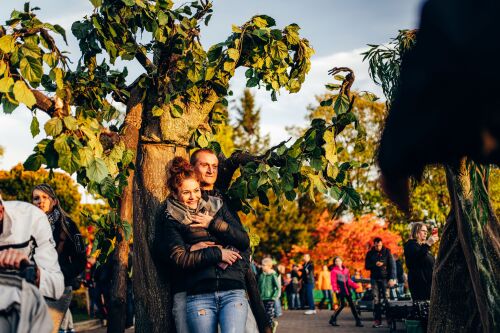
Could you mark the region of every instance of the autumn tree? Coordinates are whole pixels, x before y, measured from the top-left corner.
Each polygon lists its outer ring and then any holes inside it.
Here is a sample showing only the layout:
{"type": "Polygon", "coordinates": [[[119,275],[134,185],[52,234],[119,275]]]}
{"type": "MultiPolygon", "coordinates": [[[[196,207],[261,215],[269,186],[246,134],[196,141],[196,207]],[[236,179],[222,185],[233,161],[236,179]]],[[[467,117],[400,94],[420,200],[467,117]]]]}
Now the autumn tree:
{"type": "MultiPolygon", "coordinates": [[[[100,226],[107,229],[112,237],[106,237],[103,241],[117,248],[112,252],[113,272],[108,332],[122,332],[124,327],[128,242],[132,220],[134,235],[134,288],[137,319],[136,332],[172,332],[171,297],[169,293],[169,271],[156,263],[153,253],[156,237],[156,222],[163,212],[162,206],[168,195],[166,187],[168,164],[174,156],[188,156],[190,148],[211,146],[212,125],[218,101],[226,106],[229,83],[237,68],[246,67],[247,87],[264,87],[275,101],[278,89],[298,92],[310,67],[310,57],[314,53],[307,40],[299,37],[299,26],[294,23],[278,30],[272,17],[263,15],[255,16],[245,23],[233,26],[232,33],[225,41],[204,49],[199,40],[201,24],[208,24],[212,13],[212,3],[202,0],[176,6],[169,0],[91,0],[95,11],[72,24],[72,32],[79,42],[81,54],[75,68],[71,66],[66,55],[56,43],[53,34],[60,34],[64,40],[67,33],[59,26],[41,22],[35,14],[38,9],[26,4],[22,11],[14,10],[10,18],[0,29],[0,92],[3,112],[11,113],[22,103],[33,113],[31,129],[33,135],[40,133],[37,112],[45,112],[51,118],[43,125],[47,136],[36,145],[34,152],[24,164],[26,169],[35,170],[44,165],[49,169],[60,168],[72,175],[76,173],[78,182],[90,191],[104,197],[112,210],[100,219],[100,226]],[[127,69],[115,67],[116,60],[131,61],[140,65],[143,73],[138,78],[129,78],[127,69]],[[126,112],[123,116],[116,107],[117,103],[123,105],[126,112]]],[[[349,90],[354,78],[352,71],[341,67],[332,73],[347,72],[346,79],[340,82],[338,98],[328,101],[338,112],[329,120],[313,120],[304,135],[288,145],[281,143],[259,156],[237,153],[225,159],[221,156],[221,170],[217,185],[224,191],[230,186],[228,194],[235,205],[247,213],[252,210],[247,201],[258,197],[261,203],[269,204],[268,192],[273,191],[277,202],[284,199],[294,200],[298,193],[308,193],[312,198],[317,191],[356,205],[356,194],[339,165],[334,137],[356,118],[350,107],[352,97],[349,90]],[[231,183],[233,174],[239,166],[241,175],[231,183]],[[340,105],[332,101],[342,99],[340,105]]]]}
{"type": "MultiPolygon", "coordinates": [[[[452,95],[441,95],[439,88],[448,92],[458,87],[456,78],[461,77],[463,68],[458,61],[447,56],[439,58],[449,51],[447,33],[456,32],[455,28],[448,30],[440,26],[450,24],[457,28],[457,16],[453,14],[445,20],[434,12],[439,8],[429,2],[428,6],[424,7],[421,31],[402,31],[393,42],[393,48],[388,49],[384,46],[374,46],[367,52],[372,76],[378,79],[386,95],[390,110],[381,143],[378,162],[383,172],[385,191],[405,210],[409,209],[408,192],[408,176],[419,178],[425,165],[435,162],[443,162],[450,199],[450,209],[442,235],[432,281],[431,304],[428,328],[429,332],[470,332],[475,331],[492,332],[499,326],[500,316],[498,281],[500,276],[498,261],[500,250],[498,243],[500,225],[492,207],[489,195],[490,166],[477,161],[486,161],[483,148],[477,146],[481,141],[476,138],[482,134],[476,132],[468,115],[470,110],[461,108],[458,101],[449,101],[452,95]],[[452,67],[433,67],[442,64],[434,59],[443,59],[452,67]],[[419,113],[425,109],[425,116],[419,113]]],[[[486,104],[477,107],[478,114],[474,116],[474,121],[481,121],[485,113],[492,112],[486,104]]],[[[466,8],[458,6],[452,12],[457,13],[466,8]]],[[[452,53],[460,53],[460,47],[452,53]]],[[[465,23],[463,29],[470,29],[465,23]]]]}
{"type": "Polygon", "coordinates": [[[234,134],[235,148],[245,150],[252,154],[256,154],[264,152],[269,146],[270,139],[269,134],[265,135],[262,135],[260,129],[260,117],[261,109],[256,107],[255,102],[255,95],[248,89],[244,89],[242,97],[239,100],[239,105],[236,106],[236,118],[234,134]]]}

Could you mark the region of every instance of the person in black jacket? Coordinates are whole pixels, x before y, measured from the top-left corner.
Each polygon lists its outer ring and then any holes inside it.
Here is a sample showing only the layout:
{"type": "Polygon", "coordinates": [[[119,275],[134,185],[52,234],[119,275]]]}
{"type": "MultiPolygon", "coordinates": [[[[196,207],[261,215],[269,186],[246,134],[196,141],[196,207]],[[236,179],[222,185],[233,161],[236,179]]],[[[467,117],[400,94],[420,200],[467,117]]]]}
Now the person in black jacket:
{"type": "Polygon", "coordinates": [[[433,268],[435,260],[433,255],[429,251],[431,246],[437,242],[438,238],[437,233],[434,233],[427,239],[428,231],[427,226],[421,222],[416,222],[412,224],[411,233],[411,239],[407,241],[404,247],[404,253],[408,270],[408,282],[411,295],[413,300],[430,300],[433,268]]]}
{"type": "MultiPolygon", "coordinates": [[[[59,263],[64,277],[66,287],[79,288],[79,282],[77,278],[84,270],[87,261],[85,247],[82,236],[76,224],[61,207],[60,202],[53,188],[47,184],[39,184],[34,187],[32,191],[32,203],[43,211],[47,216],[51,226],[59,263]]],[[[62,322],[61,326],[61,330],[67,332],[74,332],[72,316],[70,310],[68,309],[62,322]]]]}
{"type": "Polygon", "coordinates": [[[245,262],[242,257],[249,247],[249,237],[243,228],[237,223],[221,198],[210,196],[205,201],[201,196],[200,182],[196,173],[187,160],[177,156],[172,163],[168,185],[171,195],[167,200],[165,218],[161,226],[162,243],[168,257],[179,268],[186,272],[182,275],[185,281],[178,281],[177,286],[183,282],[188,296],[186,302],[188,332],[216,332],[219,324],[222,332],[244,332],[248,307],[245,291],[245,262]],[[190,252],[189,247],[202,242],[213,242],[216,246],[209,246],[198,251],[190,252]]]}
{"type": "Polygon", "coordinates": [[[386,301],[387,284],[390,288],[395,285],[396,275],[396,269],[393,257],[390,250],[384,246],[381,238],[377,236],[374,240],[374,245],[366,255],[365,262],[365,269],[370,271],[371,284],[373,289],[374,301],[374,322],[373,327],[382,327],[382,303],[386,301]]]}
{"type": "MultiPolygon", "coordinates": [[[[196,151],[191,155],[190,162],[200,179],[202,191],[202,196],[205,200],[210,196],[214,196],[222,199],[227,205],[235,221],[238,225],[242,226],[241,222],[237,213],[238,209],[232,206],[226,195],[214,186],[218,180],[219,168],[230,175],[229,169],[233,169],[238,166],[231,163],[226,160],[223,166],[220,167],[218,158],[214,151],[208,148],[204,148],[196,151]]],[[[256,325],[260,333],[270,333],[272,328],[269,324],[266,311],[258,289],[255,269],[255,265],[246,261],[245,278],[246,290],[250,307],[248,313],[247,322],[245,332],[254,332],[256,325]]],[[[244,257],[250,257],[251,251],[250,247],[244,257]]],[[[222,181],[218,184],[224,186],[222,181]]]]}

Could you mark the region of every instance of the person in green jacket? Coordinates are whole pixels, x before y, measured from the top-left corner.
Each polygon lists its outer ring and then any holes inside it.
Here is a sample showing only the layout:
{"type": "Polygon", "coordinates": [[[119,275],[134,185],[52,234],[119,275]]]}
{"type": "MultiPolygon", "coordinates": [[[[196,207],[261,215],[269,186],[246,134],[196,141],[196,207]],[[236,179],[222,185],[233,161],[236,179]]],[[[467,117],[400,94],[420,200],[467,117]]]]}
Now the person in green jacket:
{"type": "Polygon", "coordinates": [[[280,287],[279,286],[278,277],[277,273],[273,269],[273,263],[271,258],[264,258],[262,261],[262,272],[259,277],[258,284],[259,291],[264,304],[270,325],[273,327],[273,332],[275,331],[278,323],[274,321],[275,303],[276,298],[279,296],[280,287]]]}

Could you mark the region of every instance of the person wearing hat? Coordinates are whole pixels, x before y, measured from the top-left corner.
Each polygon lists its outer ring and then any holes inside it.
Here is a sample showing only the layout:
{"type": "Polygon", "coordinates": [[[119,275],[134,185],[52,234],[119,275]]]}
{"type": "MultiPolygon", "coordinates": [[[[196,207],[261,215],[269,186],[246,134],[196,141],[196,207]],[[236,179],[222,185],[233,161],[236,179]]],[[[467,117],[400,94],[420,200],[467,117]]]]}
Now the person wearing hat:
{"type": "Polygon", "coordinates": [[[14,201],[3,201],[0,196],[0,269],[19,269],[23,261],[31,261],[35,264],[36,270],[36,279],[35,283],[39,288],[40,292],[43,296],[55,299],[59,299],[63,293],[64,289],[64,278],[58,262],[58,256],[55,248],[55,244],[47,217],[40,209],[26,202],[14,201]]]}

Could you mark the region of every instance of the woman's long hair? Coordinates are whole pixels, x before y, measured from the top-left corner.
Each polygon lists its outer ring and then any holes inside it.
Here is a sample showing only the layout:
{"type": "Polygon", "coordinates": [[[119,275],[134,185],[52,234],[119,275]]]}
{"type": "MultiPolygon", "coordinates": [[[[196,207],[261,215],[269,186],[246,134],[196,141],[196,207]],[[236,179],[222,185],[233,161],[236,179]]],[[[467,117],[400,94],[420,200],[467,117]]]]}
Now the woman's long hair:
{"type": "Polygon", "coordinates": [[[417,237],[418,234],[422,228],[425,224],[422,222],[413,222],[411,225],[411,239],[418,240],[417,237]]]}
{"type": "Polygon", "coordinates": [[[54,208],[57,208],[61,214],[63,218],[65,218],[69,216],[66,212],[62,207],[58,198],[54,190],[50,185],[46,183],[42,183],[33,187],[32,194],[32,199],[33,197],[33,193],[36,189],[37,190],[41,191],[48,195],[51,199],[55,201],[55,205],[54,208]]]}

